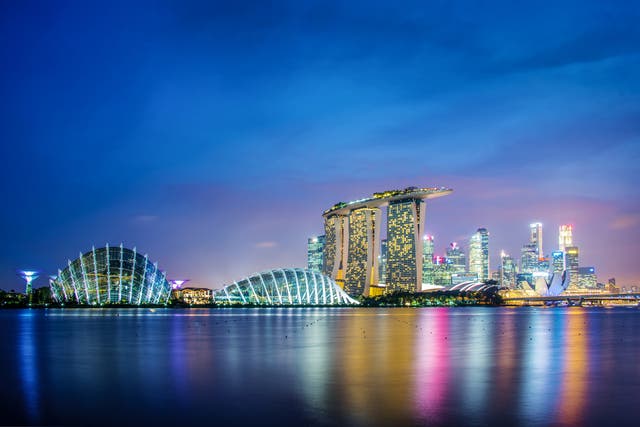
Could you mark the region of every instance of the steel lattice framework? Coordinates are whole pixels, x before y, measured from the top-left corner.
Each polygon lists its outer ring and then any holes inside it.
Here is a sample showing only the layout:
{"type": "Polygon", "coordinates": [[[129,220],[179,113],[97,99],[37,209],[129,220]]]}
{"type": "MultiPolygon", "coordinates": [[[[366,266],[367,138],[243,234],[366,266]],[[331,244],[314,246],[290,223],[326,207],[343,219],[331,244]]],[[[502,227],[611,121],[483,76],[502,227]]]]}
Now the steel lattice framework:
{"type": "Polygon", "coordinates": [[[223,303],[257,304],[270,305],[349,305],[358,304],[358,302],[345,293],[332,279],[318,272],[299,268],[288,268],[264,271],[250,276],[226,286],[213,292],[216,302],[223,303]]]}
{"type": "Polygon", "coordinates": [[[94,305],[121,303],[137,305],[148,304],[166,304],[171,294],[171,286],[166,278],[166,274],[158,269],[158,265],[149,261],[148,257],[137,252],[136,248],[131,249],[125,248],[121,245],[113,247],[94,248],[73,261],[69,261],[66,268],[58,271],[57,277],[50,282],[53,297],[60,302],[71,302],[94,305]]]}

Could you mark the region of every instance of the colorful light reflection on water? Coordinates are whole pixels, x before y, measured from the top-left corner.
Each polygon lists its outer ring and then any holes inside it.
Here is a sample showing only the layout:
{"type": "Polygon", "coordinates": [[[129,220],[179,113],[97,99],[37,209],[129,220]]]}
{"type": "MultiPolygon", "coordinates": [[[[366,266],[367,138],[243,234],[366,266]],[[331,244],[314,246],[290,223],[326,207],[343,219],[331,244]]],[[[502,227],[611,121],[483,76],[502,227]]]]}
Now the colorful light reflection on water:
{"type": "Polygon", "coordinates": [[[0,332],[3,344],[0,360],[5,372],[0,393],[5,409],[0,415],[0,424],[203,425],[213,420],[222,425],[263,424],[348,425],[600,425],[606,422],[622,425],[636,425],[633,410],[640,388],[639,339],[640,313],[637,309],[528,308],[346,309],[311,309],[155,310],[94,310],[0,311],[0,332]]]}

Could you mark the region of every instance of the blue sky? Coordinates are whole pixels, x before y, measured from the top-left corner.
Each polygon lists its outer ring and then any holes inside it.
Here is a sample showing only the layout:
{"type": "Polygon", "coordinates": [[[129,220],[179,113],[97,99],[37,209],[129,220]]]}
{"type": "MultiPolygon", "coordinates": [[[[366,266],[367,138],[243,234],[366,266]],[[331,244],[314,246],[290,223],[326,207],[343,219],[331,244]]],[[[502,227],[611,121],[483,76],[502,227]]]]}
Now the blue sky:
{"type": "Polygon", "coordinates": [[[337,201],[355,199],[384,189],[411,186],[450,186],[455,194],[435,201],[428,207],[427,231],[436,236],[436,253],[442,253],[451,240],[463,241],[481,225],[490,229],[493,260],[502,249],[517,256],[533,220],[545,224],[545,250],[555,249],[558,224],[573,223],[583,265],[596,265],[600,281],[616,275],[618,282],[640,285],[640,268],[637,264],[640,236],[639,168],[640,150],[640,6],[632,2],[429,2],[243,2],[43,2],[23,1],[0,4],[0,86],[1,186],[4,208],[1,213],[0,288],[21,287],[14,270],[33,267],[49,274],[94,245],[126,243],[148,253],[174,278],[190,278],[195,285],[214,287],[268,267],[301,266],[306,263],[306,237],[322,231],[321,211],[337,201]]]}

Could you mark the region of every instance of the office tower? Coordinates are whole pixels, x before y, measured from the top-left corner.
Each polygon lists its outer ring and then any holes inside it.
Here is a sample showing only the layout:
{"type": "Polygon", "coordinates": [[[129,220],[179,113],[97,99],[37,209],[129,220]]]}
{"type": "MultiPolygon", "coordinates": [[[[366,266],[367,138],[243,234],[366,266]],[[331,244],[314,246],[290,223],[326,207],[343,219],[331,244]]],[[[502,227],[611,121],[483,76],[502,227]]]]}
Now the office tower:
{"type": "Polygon", "coordinates": [[[435,256],[433,259],[433,277],[434,285],[437,286],[450,287],[452,283],[452,277],[451,266],[447,261],[445,257],[439,256],[435,256]]]}
{"type": "Polygon", "coordinates": [[[530,224],[530,238],[529,243],[535,246],[535,250],[538,258],[543,258],[544,254],[542,246],[542,224],[538,222],[530,224]]]}
{"type": "Polygon", "coordinates": [[[339,214],[327,216],[325,219],[325,241],[323,261],[323,273],[336,281],[337,284],[344,288],[344,270],[347,264],[348,226],[348,216],[339,214]]]}
{"type": "Polygon", "coordinates": [[[476,233],[473,234],[470,240],[469,257],[469,272],[477,274],[479,281],[485,281],[489,279],[489,232],[484,228],[479,228],[476,233]]]}
{"type": "Polygon", "coordinates": [[[460,275],[464,275],[466,272],[466,258],[464,253],[460,247],[458,246],[457,242],[452,242],[446,252],[446,257],[450,265],[452,270],[452,274],[460,275]]]}
{"type": "Polygon", "coordinates": [[[560,251],[553,251],[551,255],[551,269],[552,273],[557,274],[561,274],[564,270],[564,252],[560,251]]]}
{"type": "Polygon", "coordinates": [[[425,201],[417,198],[410,198],[390,202],[388,208],[387,233],[388,256],[387,267],[387,290],[391,292],[396,291],[422,291],[423,243],[422,238],[425,214],[425,201]]]}
{"type": "Polygon", "coordinates": [[[567,247],[573,246],[572,237],[572,225],[561,225],[559,228],[559,250],[565,252],[567,247]]]}
{"type": "Polygon", "coordinates": [[[507,287],[513,290],[516,286],[516,266],[512,257],[502,251],[501,254],[500,279],[499,279],[501,287],[507,287]]]}
{"type": "Polygon", "coordinates": [[[570,273],[570,287],[574,288],[578,286],[578,278],[579,256],[579,248],[575,246],[569,246],[565,248],[565,262],[566,268],[570,273]]]}
{"type": "Polygon", "coordinates": [[[422,283],[429,285],[434,285],[434,265],[433,261],[434,249],[434,237],[431,235],[425,235],[423,239],[423,276],[422,283]]]}
{"type": "Polygon", "coordinates": [[[536,252],[537,248],[537,245],[530,243],[528,243],[522,246],[521,253],[521,272],[529,274],[539,271],[538,256],[536,252]]]}
{"type": "Polygon", "coordinates": [[[307,250],[308,260],[308,269],[313,271],[322,272],[323,265],[325,238],[324,234],[319,236],[315,236],[308,238],[308,246],[307,250]]]}
{"type": "Polygon", "coordinates": [[[578,286],[583,289],[595,289],[597,286],[597,281],[595,269],[594,267],[578,267],[578,286]]]}
{"type": "Polygon", "coordinates": [[[380,283],[378,279],[379,269],[378,258],[379,254],[380,228],[381,213],[379,208],[362,207],[351,211],[349,215],[349,235],[347,264],[344,289],[349,295],[356,296],[360,295],[369,296],[369,286],[376,286],[380,283]]]}

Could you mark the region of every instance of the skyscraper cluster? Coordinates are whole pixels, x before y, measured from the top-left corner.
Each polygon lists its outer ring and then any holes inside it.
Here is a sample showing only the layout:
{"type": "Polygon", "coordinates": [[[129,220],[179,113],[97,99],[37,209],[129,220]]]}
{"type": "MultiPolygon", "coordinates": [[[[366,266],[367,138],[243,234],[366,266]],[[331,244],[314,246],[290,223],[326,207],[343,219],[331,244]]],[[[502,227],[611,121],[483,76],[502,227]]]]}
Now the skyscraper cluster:
{"type": "Polygon", "coordinates": [[[420,189],[411,187],[406,189],[376,193],[370,198],[348,203],[339,203],[323,213],[325,235],[308,238],[308,268],[331,277],[349,294],[370,296],[393,291],[418,291],[436,288],[446,288],[467,282],[482,282],[493,280],[507,288],[533,289],[539,280],[547,280],[554,274],[562,274],[566,270],[570,275],[570,288],[596,288],[595,268],[579,265],[579,248],[573,244],[573,226],[561,224],[558,235],[558,247],[549,253],[544,252],[542,223],[536,222],[529,225],[528,241],[522,246],[519,260],[501,250],[498,264],[492,272],[490,262],[489,231],[482,226],[469,236],[467,252],[455,241],[446,246],[445,255],[435,255],[435,236],[424,234],[426,199],[449,194],[452,190],[441,188],[420,189]],[[386,238],[382,238],[383,210],[386,206],[386,238]]]}

